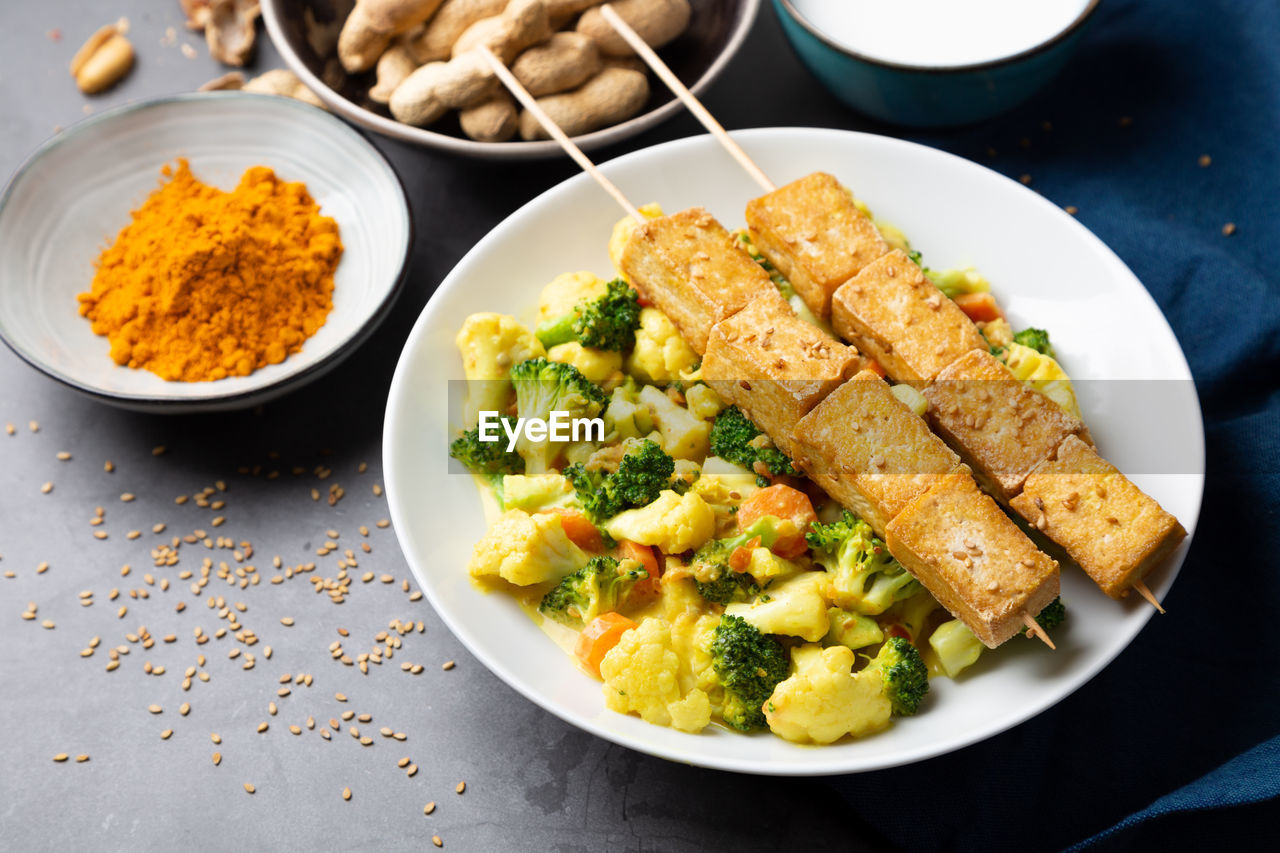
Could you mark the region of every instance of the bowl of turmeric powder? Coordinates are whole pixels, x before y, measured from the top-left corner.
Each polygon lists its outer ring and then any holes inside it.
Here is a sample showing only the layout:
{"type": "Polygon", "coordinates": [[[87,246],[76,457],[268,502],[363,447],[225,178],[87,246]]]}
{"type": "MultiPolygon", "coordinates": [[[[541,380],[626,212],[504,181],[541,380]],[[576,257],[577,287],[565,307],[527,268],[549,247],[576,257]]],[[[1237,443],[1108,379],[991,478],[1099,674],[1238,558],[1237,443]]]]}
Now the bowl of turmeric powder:
{"type": "Polygon", "coordinates": [[[285,99],[234,92],[180,96],[125,106],[79,123],[46,142],[20,167],[0,196],[0,338],[26,362],[76,390],[126,408],[180,412],[234,409],[262,403],[324,375],[367,338],[389,311],[404,282],[412,241],[412,225],[405,191],[390,164],[362,135],[320,109],[285,99]]]}

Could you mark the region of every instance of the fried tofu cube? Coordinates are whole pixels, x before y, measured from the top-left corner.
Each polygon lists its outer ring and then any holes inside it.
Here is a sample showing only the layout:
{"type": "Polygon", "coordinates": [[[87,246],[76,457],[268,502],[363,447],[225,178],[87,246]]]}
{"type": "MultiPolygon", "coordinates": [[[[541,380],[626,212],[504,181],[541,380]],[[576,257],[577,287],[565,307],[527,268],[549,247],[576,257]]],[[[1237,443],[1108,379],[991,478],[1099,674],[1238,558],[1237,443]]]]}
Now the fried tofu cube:
{"type": "Polygon", "coordinates": [[[930,405],[926,416],[934,431],[948,443],[972,469],[979,484],[1005,504],[1021,491],[1023,483],[1035,466],[1051,458],[1067,436],[1084,434],[1084,424],[1040,393],[1018,380],[1007,367],[985,350],[974,349],[940,371],[934,383],[921,390],[930,405]]]}
{"type": "Polygon", "coordinates": [[[771,288],[736,314],[713,326],[702,365],[702,377],[724,400],[741,408],[783,451],[791,455],[791,436],[798,421],[857,369],[860,361],[857,352],[810,323],[800,319],[776,289],[771,288]]]}
{"type": "Polygon", "coordinates": [[[926,423],[891,392],[890,386],[873,372],[866,369],[833,391],[797,424],[792,441],[794,461],[835,500],[867,521],[882,537],[890,521],[912,501],[961,465],[959,459],[928,427],[926,423]]]}
{"type": "Polygon", "coordinates": [[[837,332],[866,355],[877,360],[890,377],[898,381],[931,381],[947,366],[971,350],[988,348],[977,328],[961,310],[925,277],[919,266],[905,252],[894,250],[869,265],[835,292],[832,303],[832,323],[837,332]]]}
{"type": "Polygon", "coordinates": [[[832,295],[838,287],[870,263],[888,252],[889,248],[874,224],[855,204],[852,194],[830,174],[816,172],[749,202],[745,215],[751,237],[757,248],[789,281],[814,314],[824,319],[830,316],[832,295]]]}
{"type": "Polygon", "coordinates": [[[964,622],[987,647],[994,648],[1025,628],[1024,616],[1035,616],[1059,595],[1058,563],[1041,551],[976,483],[967,471],[960,468],[910,503],[888,526],[885,540],[891,554],[927,588],[942,605],[964,622]]]}
{"type": "Polygon", "coordinates": [[[767,290],[777,290],[767,272],[746,253],[722,225],[704,208],[692,208],[653,219],[636,228],[621,254],[621,266],[627,278],[640,294],[669,317],[684,338],[698,354],[704,353],[711,327],[742,309],[754,298],[767,290]]]}
{"type": "Polygon", "coordinates": [[[1026,479],[1022,493],[1010,502],[1015,511],[1060,547],[1094,580],[1103,592],[1114,598],[1122,598],[1158,561],[1177,546],[1187,533],[1180,523],[1080,438],[1069,435],[1058,449],[1055,458],[1039,464],[1026,479]]]}

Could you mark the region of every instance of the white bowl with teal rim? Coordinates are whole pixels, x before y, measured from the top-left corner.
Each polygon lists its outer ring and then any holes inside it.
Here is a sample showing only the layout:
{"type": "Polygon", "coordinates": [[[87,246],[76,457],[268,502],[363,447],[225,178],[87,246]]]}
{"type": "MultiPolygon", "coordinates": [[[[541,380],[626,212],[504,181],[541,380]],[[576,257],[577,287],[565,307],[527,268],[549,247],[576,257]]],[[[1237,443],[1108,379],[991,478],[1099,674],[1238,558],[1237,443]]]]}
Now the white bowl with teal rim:
{"type": "Polygon", "coordinates": [[[966,124],[988,119],[1022,103],[1058,74],[1071,54],[1100,0],[898,0],[888,3],[861,0],[773,0],[785,34],[802,62],[834,96],[857,111],[890,123],[915,127],[939,127],[966,124]]]}

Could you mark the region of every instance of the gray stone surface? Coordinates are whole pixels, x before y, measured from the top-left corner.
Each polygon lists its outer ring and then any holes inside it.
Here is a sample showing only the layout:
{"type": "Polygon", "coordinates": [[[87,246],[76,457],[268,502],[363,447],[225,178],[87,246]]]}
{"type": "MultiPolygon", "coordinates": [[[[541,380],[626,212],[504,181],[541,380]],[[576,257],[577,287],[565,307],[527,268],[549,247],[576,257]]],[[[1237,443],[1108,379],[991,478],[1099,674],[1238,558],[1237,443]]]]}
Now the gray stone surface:
{"type": "MultiPolygon", "coordinates": [[[[423,600],[412,602],[400,584],[410,577],[391,530],[373,527],[388,511],[372,487],[380,481],[380,431],[386,391],[401,344],[429,293],[469,246],[519,204],[574,172],[568,161],[516,166],[478,164],[375,139],[394,161],[410,192],[419,231],[410,282],[392,317],[358,354],[315,385],[255,412],[195,417],[144,416],[110,409],[68,391],[0,350],[0,425],[13,422],[18,433],[0,439],[0,573],[0,631],[0,850],[174,850],[429,849],[433,833],[451,850],[770,850],[876,844],[874,837],[821,782],[753,778],[689,768],[640,755],[580,732],[519,697],[470,658],[423,600]],[[209,558],[237,566],[230,551],[185,544],[179,565],[156,570],[149,555],[154,545],[197,529],[251,543],[263,583],[243,590],[215,577],[197,598],[177,575],[209,558]],[[326,649],[344,627],[348,652],[367,651],[392,618],[425,622],[425,633],[407,635],[396,657],[365,675],[330,658],[326,649]],[[337,556],[314,555],[330,528],[360,557],[352,592],[340,607],[312,591],[311,578],[335,576],[337,556]],[[228,624],[207,603],[218,595],[260,639],[252,671],[227,653],[240,645],[229,636],[196,646],[194,626],[209,634],[228,624]],[[362,747],[344,730],[325,742],[317,731],[345,709],[372,715],[373,746],[362,747]],[[174,504],[221,479],[227,484],[222,511],[174,504]],[[315,560],[316,572],[271,585],[273,554],[289,565],[315,560]],[[181,690],[184,669],[205,653],[210,681],[181,690]],[[283,673],[311,673],[314,683],[277,698],[283,673]],[[335,508],[309,494],[336,481],[347,491],[335,508]],[[109,647],[128,645],[119,670],[105,672],[109,647]],[[151,650],[125,639],[142,625],[156,638],[151,650]],[[100,505],[109,539],[95,540],[90,520],[100,505]],[[394,576],[393,584],[359,582],[364,571],[394,576]],[[382,725],[408,734],[404,744],[378,736],[382,725]],[[396,766],[407,755],[421,768],[412,779],[396,766]],[[144,582],[146,572],[172,583],[167,592],[144,582]],[[421,676],[400,671],[402,660],[425,665],[421,676]],[[79,656],[94,635],[102,640],[92,657],[79,656]],[[36,621],[19,616],[31,600],[39,606],[36,621]],[[318,730],[289,733],[311,715],[318,730]],[[93,605],[81,607],[79,591],[93,590],[93,605]],[[312,473],[320,464],[334,471],[326,481],[312,473]],[[145,675],[147,661],[166,672],[145,675]]],[[[7,175],[54,129],[121,102],[191,89],[222,73],[199,38],[184,31],[177,0],[51,0],[0,5],[0,174],[7,175]],[[65,66],[88,33],[121,15],[129,16],[140,61],[123,86],[90,101],[76,92],[65,66]],[[182,43],[191,43],[199,57],[184,58],[182,43]]],[[[783,42],[767,7],[743,53],[706,99],[727,125],[856,123],[812,85],[783,42]]],[[[699,130],[683,117],[601,158],[699,130]]],[[[280,64],[263,33],[256,71],[280,64]]]]}

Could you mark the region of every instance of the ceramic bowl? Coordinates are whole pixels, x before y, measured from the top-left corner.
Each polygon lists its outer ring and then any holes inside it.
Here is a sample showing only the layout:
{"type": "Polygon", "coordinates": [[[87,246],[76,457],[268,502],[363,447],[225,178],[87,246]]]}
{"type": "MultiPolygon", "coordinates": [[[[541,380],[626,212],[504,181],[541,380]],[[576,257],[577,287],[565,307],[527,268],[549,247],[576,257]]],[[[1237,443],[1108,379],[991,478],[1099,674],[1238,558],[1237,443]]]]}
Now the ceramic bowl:
{"type": "MultiPolygon", "coordinates": [[[[368,99],[367,92],[375,80],[373,72],[349,76],[337,61],[334,48],[341,25],[352,5],[352,0],[263,0],[261,5],[267,30],[286,63],[336,114],[380,134],[425,147],[434,148],[481,159],[520,160],[563,157],[560,147],[553,141],[487,143],[470,140],[461,131],[455,117],[449,115],[425,129],[394,121],[386,107],[368,99]]],[[[760,0],[691,0],[693,15],[687,31],[659,51],[663,59],[695,94],[700,94],[718,77],[742,44],[759,10],[760,0]]],[[[623,122],[574,138],[583,150],[592,150],[627,139],[677,115],[683,107],[657,79],[650,73],[650,100],[640,114],[623,122]]]]}
{"type": "Polygon", "coordinates": [[[260,403],[321,377],[368,337],[388,312],[402,284],[412,242],[412,225],[405,191],[389,163],[360,133],[322,110],[290,99],[232,91],[174,97],[123,106],[76,124],[46,142],[18,170],[0,197],[0,337],[22,359],[55,379],[107,403],[138,410],[181,412],[242,408],[260,403]],[[95,335],[78,312],[77,294],[89,289],[98,255],[130,221],[130,215],[159,184],[161,167],[187,157],[195,177],[225,190],[233,189],[247,167],[269,165],[283,180],[304,182],[323,213],[337,220],[345,250],[335,275],[334,306],[324,325],[294,355],[247,375],[210,382],[167,382],[151,372],[116,365],[109,356],[108,338],[95,335]]]}
{"type": "MultiPolygon", "coordinates": [[[[697,735],[660,727],[606,709],[601,684],[587,675],[530,619],[511,595],[477,591],[467,573],[471,550],[486,528],[480,495],[470,475],[451,472],[446,447],[458,424],[450,422],[449,394],[462,391],[463,367],[453,338],[472,312],[500,311],[530,322],[543,286],[560,272],[583,270],[611,276],[606,244],[621,210],[584,174],[548,190],[500,223],[463,258],[433,294],[405,344],[390,390],[384,432],[384,468],[391,518],[408,563],[436,611],[478,660],[521,694],[576,726],[627,747],[681,762],[739,772],[811,775],[867,771],[921,760],[982,740],[1032,717],[1077,690],[1125,649],[1155,611],[1136,595],[1119,602],[1109,599],[1078,569],[1063,567],[1061,588],[1069,619],[1055,634],[1056,652],[1030,640],[1012,640],[954,680],[935,677],[923,711],[874,736],[818,747],[795,745],[767,733],[746,736],[713,726],[697,735]]],[[[746,151],[779,185],[816,168],[833,173],[881,218],[900,227],[928,262],[941,268],[976,266],[987,277],[1013,325],[1048,327],[1063,365],[1075,379],[1081,405],[1100,450],[1194,533],[1204,485],[1204,437],[1198,401],[1183,352],[1153,299],[1118,257],[1077,221],[1027,187],[957,156],[896,139],[837,130],[772,127],[733,133],[746,151]]],[[[707,135],[646,148],[601,165],[605,174],[636,202],[660,201],[668,212],[702,204],[730,229],[741,225],[745,204],[760,192],[732,159],[707,135]]],[[[1189,547],[1191,536],[1146,579],[1158,597],[1166,594],[1189,547]]],[[[470,711],[481,725],[502,725],[504,710],[478,707],[470,711]]]]}
{"type": "Polygon", "coordinates": [[[973,123],[998,115],[1026,100],[1059,73],[1070,56],[1100,0],[1091,0],[1070,24],[1047,40],[1007,57],[974,64],[946,66],[916,66],[885,61],[851,50],[822,31],[799,10],[793,0],[772,0],[783,29],[800,60],[833,95],[851,108],[888,123],[916,127],[941,127],[973,123]]]}

